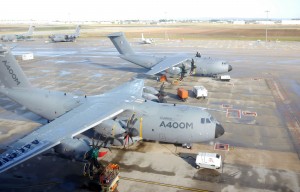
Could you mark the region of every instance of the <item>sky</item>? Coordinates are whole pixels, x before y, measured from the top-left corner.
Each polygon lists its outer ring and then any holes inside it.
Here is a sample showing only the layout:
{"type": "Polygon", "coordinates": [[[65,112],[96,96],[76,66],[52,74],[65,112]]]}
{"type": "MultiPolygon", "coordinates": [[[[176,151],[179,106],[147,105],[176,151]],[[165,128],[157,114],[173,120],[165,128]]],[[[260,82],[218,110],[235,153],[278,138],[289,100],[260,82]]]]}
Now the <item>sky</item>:
{"type": "Polygon", "coordinates": [[[6,0],[1,3],[0,20],[41,20],[90,21],[120,20],[133,19],[146,20],[169,19],[194,19],[217,18],[267,18],[266,10],[270,11],[268,14],[269,18],[300,18],[300,0],[86,0],[82,1],[70,0],[6,0]]]}

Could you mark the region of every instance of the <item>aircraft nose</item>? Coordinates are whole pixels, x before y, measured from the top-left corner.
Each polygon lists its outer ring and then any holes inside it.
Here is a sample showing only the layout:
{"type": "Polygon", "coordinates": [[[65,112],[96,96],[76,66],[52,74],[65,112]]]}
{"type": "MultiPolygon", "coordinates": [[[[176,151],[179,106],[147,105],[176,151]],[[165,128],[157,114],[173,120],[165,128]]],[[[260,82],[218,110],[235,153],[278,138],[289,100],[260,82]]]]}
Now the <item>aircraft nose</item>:
{"type": "Polygon", "coordinates": [[[215,138],[217,138],[223,135],[225,131],[222,125],[218,123],[216,124],[215,133],[215,138]]]}
{"type": "Polygon", "coordinates": [[[231,65],[228,65],[228,72],[232,71],[232,69],[233,69],[231,65]]]}

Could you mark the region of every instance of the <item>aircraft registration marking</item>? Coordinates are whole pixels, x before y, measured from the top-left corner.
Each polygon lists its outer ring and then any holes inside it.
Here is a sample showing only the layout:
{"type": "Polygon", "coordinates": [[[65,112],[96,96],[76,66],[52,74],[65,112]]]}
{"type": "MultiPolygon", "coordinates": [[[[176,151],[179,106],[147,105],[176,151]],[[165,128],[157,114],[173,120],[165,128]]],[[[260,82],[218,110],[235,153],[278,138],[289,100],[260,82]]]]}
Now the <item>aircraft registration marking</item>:
{"type": "Polygon", "coordinates": [[[190,128],[193,129],[193,123],[191,122],[192,123],[186,122],[167,122],[163,121],[160,123],[160,127],[171,128],[177,128],[186,129],[190,128]]]}
{"type": "Polygon", "coordinates": [[[5,156],[0,158],[0,169],[3,166],[8,165],[12,163],[16,160],[22,157],[22,155],[28,153],[28,152],[32,152],[42,147],[44,143],[43,143],[36,139],[29,143],[19,148],[14,150],[11,152],[7,154],[5,154],[5,156]]]}

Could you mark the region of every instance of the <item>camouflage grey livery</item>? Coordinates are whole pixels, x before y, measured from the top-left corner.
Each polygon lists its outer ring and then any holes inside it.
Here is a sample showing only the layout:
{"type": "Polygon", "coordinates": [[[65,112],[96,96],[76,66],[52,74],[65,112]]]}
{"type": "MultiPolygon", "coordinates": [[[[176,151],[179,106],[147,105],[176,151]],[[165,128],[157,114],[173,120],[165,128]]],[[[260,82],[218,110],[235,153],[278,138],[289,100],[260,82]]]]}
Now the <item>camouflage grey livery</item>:
{"type": "Polygon", "coordinates": [[[0,38],[1,40],[5,42],[12,41],[23,40],[30,39],[32,38],[35,27],[36,26],[30,26],[27,32],[22,34],[10,34],[2,35],[0,38]]]}
{"type": "Polygon", "coordinates": [[[74,33],[70,34],[54,34],[49,36],[49,39],[53,42],[73,42],[79,37],[80,33],[81,26],[79,24],[76,28],[74,33]]]}
{"type": "Polygon", "coordinates": [[[0,88],[0,92],[35,113],[49,120],[49,123],[38,128],[33,132],[15,142],[4,152],[0,156],[0,173],[18,164],[51,148],[61,155],[70,158],[82,160],[84,153],[90,149],[90,145],[91,139],[83,135],[86,131],[92,129],[95,133],[100,134],[105,138],[105,145],[120,145],[131,144],[142,139],[153,140],[174,143],[197,143],[211,140],[224,134],[224,129],[208,112],[200,108],[190,106],[162,104],[146,100],[142,97],[144,89],[144,81],[137,79],[126,83],[103,94],[94,96],[82,97],[63,92],[44,90],[32,87],[15,59],[8,48],[0,46],[0,70],[1,74],[0,79],[3,86],[0,88]]]}
{"type": "Polygon", "coordinates": [[[214,59],[207,57],[196,56],[192,58],[188,58],[185,56],[178,56],[160,57],[151,55],[147,55],[135,53],[132,49],[130,45],[125,37],[124,33],[120,32],[116,32],[118,33],[113,33],[108,35],[108,36],[120,54],[121,58],[135,64],[143,67],[149,69],[149,70],[146,74],[150,75],[154,75],[163,72],[172,75],[179,75],[181,72],[180,66],[183,64],[187,70],[191,72],[192,61],[195,67],[192,72],[197,75],[204,76],[211,76],[219,74],[226,73],[232,70],[232,66],[225,62],[227,61],[214,59]]]}

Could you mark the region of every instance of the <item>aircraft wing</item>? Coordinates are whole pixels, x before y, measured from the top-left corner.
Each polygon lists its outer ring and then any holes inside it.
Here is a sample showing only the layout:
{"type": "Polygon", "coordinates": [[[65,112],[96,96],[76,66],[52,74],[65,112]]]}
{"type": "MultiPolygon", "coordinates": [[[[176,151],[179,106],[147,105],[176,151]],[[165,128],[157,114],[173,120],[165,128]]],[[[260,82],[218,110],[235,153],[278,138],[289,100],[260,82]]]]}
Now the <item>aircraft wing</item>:
{"type": "Polygon", "coordinates": [[[47,150],[59,144],[62,140],[73,137],[99,124],[103,121],[111,118],[121,113],[125,110],[129,109],[130,103],[136,101],[136,97],[132,95],[139,97],[142,93],[143,86],[144,84],[142,80],[135,80],[135,81],[125,84],[125,86],[120,87],[119,92],[115,89],[111,92],[98,97],[96,101],[94,98],[91,102],[88,101],[59,117],[53,121],[39,128],[10,146],[9,149],[0,155],[0,173],[22,162],[47,150]],[[117,97],[120,92],[122,93],[121,99],[117,97]]]}
{"type": "Polygon", "coordinates": [[[150,68],[152,69],[145,74],[149,75],[154,75],[163,71],[171,67],[173,67],[189,59],[185,56],[175,56],[173,57],[168,57],[154,66],[154,67],[150,68]]]}
{"type": "Polygon", "coordinates": [[[109,106],[105,104],[96,104],[83,104],[62,116],[56,119],[50,123],[39,128],[30,134],[19,140],[11,146],[9,150],[5,152],[0,155],[0,173],[22,162],[47,150],[59,144],[61,140],[72,137],[89,129],[102,122],[103,120],[108,119],[124,111],[121,107],[115,106],[109,106]]]}

